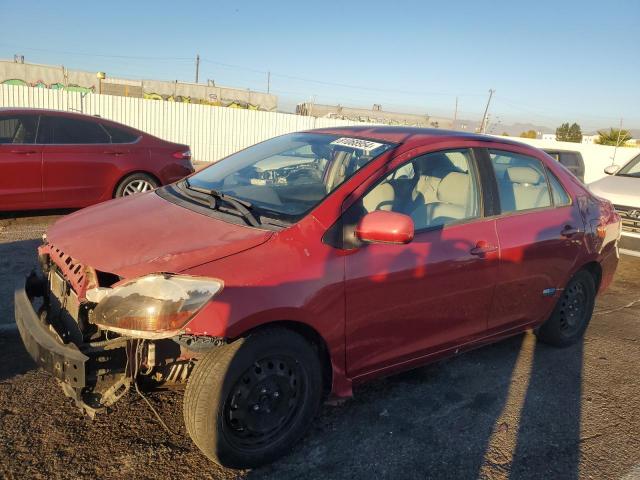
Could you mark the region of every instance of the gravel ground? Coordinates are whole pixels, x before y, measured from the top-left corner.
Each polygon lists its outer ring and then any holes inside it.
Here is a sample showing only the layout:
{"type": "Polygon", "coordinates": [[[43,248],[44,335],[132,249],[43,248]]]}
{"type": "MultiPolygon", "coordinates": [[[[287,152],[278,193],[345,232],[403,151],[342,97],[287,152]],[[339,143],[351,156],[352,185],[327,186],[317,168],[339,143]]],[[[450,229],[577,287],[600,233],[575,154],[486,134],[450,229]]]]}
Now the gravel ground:
{"type": "Polygon", "coordinates": [[[597,303],[596,312],[583,343],[559,351],[536,343],[534,335],[526,334],[432,365],[357,388],[355,398],[337,407],[325,406],[306,437],[287,457],[271,466],[251,471],[224,470],[205,459],[188,438],[182,424],[181,391],[157,391],[148,395],[174,434],[165,432],[140,398],[131,393],[107,413],[91,421],[81,416],[49,375],[35,369],[13,329],[1,326],[13,322],[11,287],[35,264],[34,249],[42,232],[57,215],[0,218],[0,476],[4,478],[237,478],[310,479],[431,478],[548,478],[640,479],[640,258],[623,256],[614,285],[597,303]]]}

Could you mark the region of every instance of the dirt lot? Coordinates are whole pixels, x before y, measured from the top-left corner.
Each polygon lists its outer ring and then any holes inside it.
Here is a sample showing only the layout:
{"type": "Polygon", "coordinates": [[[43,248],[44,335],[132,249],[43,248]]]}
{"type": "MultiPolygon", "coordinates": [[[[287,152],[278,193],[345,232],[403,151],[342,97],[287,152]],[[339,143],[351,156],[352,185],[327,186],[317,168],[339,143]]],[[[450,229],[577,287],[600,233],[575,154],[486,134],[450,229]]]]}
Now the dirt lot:
{"type": "Polygon", "coordinates": [[[538,344],[530,333],[407,373],[355,389],[355,398],[338,407],[325,406],[304,440],[286,459],[264,469],[242,472],[221,469],[205,459],[186,436],[181,413],[182,392],[154,392],[149,397],[175,435],[166,434],[141,399],[133,394],[93,421],[82,418],[51,377],[35,369],[13,329],[1,326],[13,322],[12,285],[34,265],[36,240],[57,215],[0,219],[0,476],[6,478],[268,478],[278,479],[371,478],[546,478],[640,479],[640,258],[623,257],[614,286],[598,300],[597,310],[583,343],[560,351],[538,344]]]}

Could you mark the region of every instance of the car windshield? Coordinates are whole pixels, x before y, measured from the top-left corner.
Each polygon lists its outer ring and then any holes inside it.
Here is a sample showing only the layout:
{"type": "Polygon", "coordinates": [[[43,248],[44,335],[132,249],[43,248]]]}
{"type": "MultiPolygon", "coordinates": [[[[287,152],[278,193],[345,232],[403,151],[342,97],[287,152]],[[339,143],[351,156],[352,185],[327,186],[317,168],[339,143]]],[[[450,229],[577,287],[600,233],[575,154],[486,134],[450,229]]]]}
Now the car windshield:
{"type": "Polygon", "coordinates": [[[635,177],[640,178],[640,155],[638,155],[618,171],[617,175],[624,176],[635,177]]]}
{"type": "Polygon", "coordinates": [[[291,222],[296,222],[353,174],[372,160],[391,148],[392,144],[345,136],[310,133],[294,133],[281,136],[255,145],[232,155],[189,178],[187,188],[211,190],[234,197],[238,200],[250,203],[253,210],[257,210],[259,215],[265,215],[291,222]]]}

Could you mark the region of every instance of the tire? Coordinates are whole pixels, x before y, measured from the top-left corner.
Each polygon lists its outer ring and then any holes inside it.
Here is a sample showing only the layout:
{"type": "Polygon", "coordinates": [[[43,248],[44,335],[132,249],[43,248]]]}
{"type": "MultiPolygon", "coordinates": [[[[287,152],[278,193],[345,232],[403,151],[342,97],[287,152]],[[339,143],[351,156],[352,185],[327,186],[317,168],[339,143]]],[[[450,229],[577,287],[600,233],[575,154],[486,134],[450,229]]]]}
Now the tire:
{"type": "Polygon", "coordinates": [[[115,191],[114,199],[115,198],[132,195],[152,190],[160,186],[158,181],[155,178],[148,174],[142,173],[134,173],[123,178],[119,183],[115,191]]]}
{"type": "Polygon", "coordinates": [[[189,379],[184,396],[184,420],[188,433],[196,445],[208,458],[225,467],[238,468],[253,468],[271,462],[288,453],[305,432],[318,410],[322,396],[322,372],[318,355],[305,339],[292,331],[284,329],[271,329],[257,332],[216,349],[198,361],[189,379]]]}
{"type": "Polygon", "coordinates": [[[588,271],[580,270],[568,283],[549,318],[536,332],[537,337],[543,342],[558,347],[566,347],[576,342],[583,336],[592,316],[595,303],[596,288],[593,276],[588,271]]]}

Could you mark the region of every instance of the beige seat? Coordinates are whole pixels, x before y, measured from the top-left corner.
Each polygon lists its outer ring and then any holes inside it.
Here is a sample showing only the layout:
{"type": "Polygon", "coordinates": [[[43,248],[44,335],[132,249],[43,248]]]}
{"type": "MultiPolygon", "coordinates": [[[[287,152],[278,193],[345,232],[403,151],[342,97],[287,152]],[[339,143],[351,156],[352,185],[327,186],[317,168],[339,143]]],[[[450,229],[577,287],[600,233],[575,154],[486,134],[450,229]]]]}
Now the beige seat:
{"type": "Polygon", "coordinates": [[[385,181],[376,186],[368,193],[364,196],[363,201],[364,208],[369,212],[380,210],[392,211],[395,199],[395,191],[392,185],[385,181]]]}
{"type": "Polygon", "coordinates": [[[469,190],[470,182],[469,174],[460,172],[451,172],[442,179],[438,186],[437,197],[437,201],[427,205],[427,214],[428,224],[432,226],[445,224],[454,221],[470,217],[475,215],[475,206],[472,204],[469,190]]]}
{"type": "Polygon", "coordinates": [[[535,169],[527,166],[514,166],[507,168],[505,174],[506,178],[511,184],[511,192],[504,192],[503,196],[509,210],[524,210],[544,207],[550,205],[550,201],[548,189],[545,179],[542,174],[535,169]]]}

